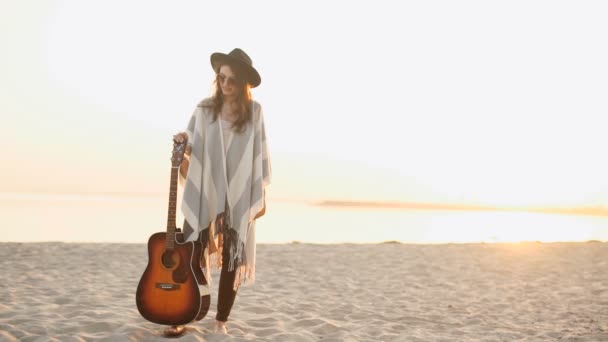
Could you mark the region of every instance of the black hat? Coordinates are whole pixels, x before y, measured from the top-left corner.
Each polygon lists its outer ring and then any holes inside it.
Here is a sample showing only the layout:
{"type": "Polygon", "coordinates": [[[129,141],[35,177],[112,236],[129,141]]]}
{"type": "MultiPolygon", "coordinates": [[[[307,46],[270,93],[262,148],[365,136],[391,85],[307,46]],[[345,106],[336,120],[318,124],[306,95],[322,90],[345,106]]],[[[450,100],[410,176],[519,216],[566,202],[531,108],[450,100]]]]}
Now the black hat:
{"type": "Polygon", "coordinates": [[[251,59],[242,49],[236,48],[227,54],[217,52],[212,54],[210,60],[214,71],[218,73],[223,61],[227,61],[229,62],[238,64],[243,67],[245,74],[246,80],[251,86],[253,88],[257,87],[261,82],[261,78],[259,74],[255,68],[253,68],[251,59]]]}

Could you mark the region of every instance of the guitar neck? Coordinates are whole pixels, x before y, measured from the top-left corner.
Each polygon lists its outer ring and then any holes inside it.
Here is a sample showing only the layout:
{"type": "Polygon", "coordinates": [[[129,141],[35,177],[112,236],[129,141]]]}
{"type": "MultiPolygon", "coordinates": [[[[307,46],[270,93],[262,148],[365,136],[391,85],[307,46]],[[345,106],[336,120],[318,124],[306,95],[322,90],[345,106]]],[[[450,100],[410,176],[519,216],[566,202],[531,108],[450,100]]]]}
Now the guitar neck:
{"type": "Polygon", "coordinates": [[[179,169],[179,167],[172,166],[171,171],[170,187],[169,196],[168,214],[167,225],[167,249],[173,249],[175,240],[176,224],[176,212],[177,190],[177,184],[179,169]]]}

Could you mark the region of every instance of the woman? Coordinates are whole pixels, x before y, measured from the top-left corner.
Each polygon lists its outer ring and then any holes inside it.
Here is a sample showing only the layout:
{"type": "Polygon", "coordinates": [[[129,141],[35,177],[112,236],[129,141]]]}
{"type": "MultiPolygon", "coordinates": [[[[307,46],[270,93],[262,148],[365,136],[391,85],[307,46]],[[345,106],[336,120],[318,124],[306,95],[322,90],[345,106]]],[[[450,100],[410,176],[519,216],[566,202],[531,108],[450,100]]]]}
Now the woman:
{"type": "MultiPolygon", "coordinates": [[[[215,331],[219,333],[227,333],[226,324],[238,289],[241,284],[252,283],[255,279],[255,220],[265,213],[265,188],[270,183],[271,171],[262,109],[260,104],[252,100],[250,89],[258,86],[262,82],[247,53],[237,48],[227,54],[215,53],[211,55],[211,64],[216,74],[214,95],[200,102],[193,113],[186,131],[175,135],[174,140],[179,143],[188,141],[184,161],[180,167],[180,183],[183,187],[182,211],[184,215],[184,237],[191,241],[201,238],[205,247],[204,273],[209,281],[212,267],[221,268],[215,331]]],[[[184,326],[173,326],[165,332],[171,335],[179,334],[184,331],[184,326]]]]}

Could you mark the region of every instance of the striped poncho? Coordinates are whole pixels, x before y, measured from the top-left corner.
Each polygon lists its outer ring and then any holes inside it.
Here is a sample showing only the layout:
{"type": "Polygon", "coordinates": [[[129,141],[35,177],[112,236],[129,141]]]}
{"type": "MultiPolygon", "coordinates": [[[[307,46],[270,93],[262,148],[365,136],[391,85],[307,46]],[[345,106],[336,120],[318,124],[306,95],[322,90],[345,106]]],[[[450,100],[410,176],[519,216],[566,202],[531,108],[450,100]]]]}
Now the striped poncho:
{"type": "MultiPolygon", "coordinates": [[[[255,279],[255,216],[265,209],[265,189],[271,179],[271,169],[262,109],[259,103],[252,101],[252,121],[247,123],[243,132],[234,132],[229,146],[224,147],[222,124],[219,118],[215,120],[209,106],[211,99],[205,99],[198,104],[194,111],[187,127],[188,142],[192,148],[187,176],[181,180],[183,187],[183,195],[181,209],[185,219],[191,229],[184,226],[184,232],[188,241],[195,241],[198,237],[198,233],[209,227],[212,235],[217,235],[213,228],[217,215],[226,211],[229,215],[229,225],[231,235],[230,258],[229,270],[237,269],[235,280],[235,288],[242,284],[252,283],[255,279]]],[[[210,277],[209,257],[204,272],[210,277]]],[[[215,253],[215,258],[221,260],[221,253],[215,253]]],[[[220,264],[211,262],[211,266],[220,264]]]]}

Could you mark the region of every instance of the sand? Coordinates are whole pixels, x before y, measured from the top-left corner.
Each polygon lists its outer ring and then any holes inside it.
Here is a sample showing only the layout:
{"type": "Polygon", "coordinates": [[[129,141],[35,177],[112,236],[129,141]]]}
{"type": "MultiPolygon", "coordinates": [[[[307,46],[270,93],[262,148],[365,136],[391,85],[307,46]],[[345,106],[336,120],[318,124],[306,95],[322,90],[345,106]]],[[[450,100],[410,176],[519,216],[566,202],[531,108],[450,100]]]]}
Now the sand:
{"type": "MultiPolygon", "coordinates": [[[[386,243],[362,245],[320,245],[306,244],[258,245],[257,284],[240,289],[228,326],[229,336],[213,334],[217,288],[217,280],[212,287],[212,306],[208,315],[201,321],[190,325],[180,341],[554,341],[608,341],[608,243],[556,243],[411,245],[386,243]]],[[[147,263],[146,244],[1,243],[0,341],[167,341],[160,334],[162,327],[144,320],[137,311],[134,295],[139,279],[147,263]]]]}

